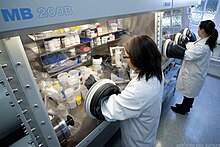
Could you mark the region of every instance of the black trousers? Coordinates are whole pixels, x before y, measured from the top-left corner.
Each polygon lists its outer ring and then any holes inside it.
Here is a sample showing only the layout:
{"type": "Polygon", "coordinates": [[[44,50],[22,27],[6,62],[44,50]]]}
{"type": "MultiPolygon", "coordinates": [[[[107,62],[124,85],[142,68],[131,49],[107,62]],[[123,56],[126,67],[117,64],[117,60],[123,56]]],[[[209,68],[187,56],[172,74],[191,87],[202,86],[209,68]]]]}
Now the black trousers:
{"type": "Polygon", "coordinates": [[[181,107],[187,111],[191,110],[189,109],[192,108],[194,100],[194,98],[189,98],[185,96],[184,97],[184,98],[182,102],[182,104],[180,104],[181,107]]]}

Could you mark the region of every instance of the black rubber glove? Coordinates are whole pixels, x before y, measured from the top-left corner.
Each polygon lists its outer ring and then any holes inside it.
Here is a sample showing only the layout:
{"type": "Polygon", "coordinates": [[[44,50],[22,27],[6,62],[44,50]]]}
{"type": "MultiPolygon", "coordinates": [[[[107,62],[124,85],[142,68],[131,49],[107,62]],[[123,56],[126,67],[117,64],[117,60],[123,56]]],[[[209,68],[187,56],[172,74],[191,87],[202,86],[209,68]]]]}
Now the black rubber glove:
{"type": "Polygon", "coordinates": [[[168,46],[166,53],[167,53],[167,57],[170,58],[183,59],[184,57],[185,51],[186,49],[179,45],[175,44],[175,45],[168,46]]]}
{"type": "Polygon", "coordinates": [[[197,40],[196,36],[190,29],[186,28],[184,29],[183,28],[180,32],[180,33],[189,38],[189,42],[193,42],[197,40]],[[183,33],[184,31],[185,30],[185,33],[183,33]]]}
{"type": "Polygon", "coordinates": [[[188,37],[181,34],[179,37],[178,41],[176,43],[184,48],[186,48],[186,45],[190,40],[188,37]]]}
{"type": "Polygon", "coordinates": [[[169,39],[168,39],[164,42],[163,47],[163,48],[162,52],[165,57],[170,58],[182,59],[184,58],[185,50],[187,49],[179,45],[174,43],[174,41],[172,41],[169,39]]]}
{"type": "Polygon", "coordinates": [[[98,82],[94,79],[96,78],[92,75],[91,75],[85,80],[85,84],[84,85],[88,88],[86,89],[90,89],[92,85],[96,82],[98,82]]]}

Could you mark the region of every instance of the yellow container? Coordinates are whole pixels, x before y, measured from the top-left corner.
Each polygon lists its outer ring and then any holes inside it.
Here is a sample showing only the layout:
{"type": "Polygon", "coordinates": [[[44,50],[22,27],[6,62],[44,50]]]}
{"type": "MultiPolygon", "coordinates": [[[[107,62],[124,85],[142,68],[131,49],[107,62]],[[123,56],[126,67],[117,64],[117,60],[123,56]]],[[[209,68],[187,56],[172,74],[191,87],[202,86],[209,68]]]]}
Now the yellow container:
{"type": "Polygon", "coordinates": [[[64,29],[57,29],[53,31],[55,32],[53,33],[57,33],[60,34],[64,33],[64,29]]]}
{"type": "Polygon", "coordinates": [[[81,105],[81,96],[76,96],[75,100],[76,100],[77,105],[81,105]]]}
{"type": "Polygon", "coordinates": [[[71,31],[74,31],[81,28],[79,27],[81,26],[71,26],[73,27],[69,27],[70,32],[71,31]]]}

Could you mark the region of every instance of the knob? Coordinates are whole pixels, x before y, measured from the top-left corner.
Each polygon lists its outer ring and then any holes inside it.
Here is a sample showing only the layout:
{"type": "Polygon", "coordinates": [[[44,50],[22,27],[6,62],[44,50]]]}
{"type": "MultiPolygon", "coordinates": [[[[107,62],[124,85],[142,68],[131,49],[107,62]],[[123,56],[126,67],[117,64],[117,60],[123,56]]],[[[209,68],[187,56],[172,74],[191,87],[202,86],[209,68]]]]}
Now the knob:
{"type": "Polygon", "coordinates": [[[69,115],[67,115],[67,120],[65,121],[68,127],[70,124],[70,126],[74,126],[75,123],[74,122],[73,118],[69,115]]]}
{"type": "Polygon", "coordinates": [[[18,103],[19,104],[23,101],[21,99],[17,101],[18,103]]]}
{"type": "Polygon", "coordinates": [[[10,81],[14,78],[12,77],[7,77],[7,80],[10,81]]]}
{"type": "Polygon", "coordinates": [[[0,80],[0,84],[4,85],[4,81],[2,80],[0,80]]]}
{"type": "Polygon", "coordinates": [[[5,92],[5,95],[8,96],[10,95],[9,92],[5,92]]]}
{"type": "Polygon", "coordinates": [[[32,144],[33,142],[33,140],[29,140],[28,143],[28,144],[32,144]]]}
{"type": "Polygon", "coordinates": [[[36,130],[37,129],[33,128],[31,130],[32,132],[36,130]]]}
{"type": "Polygon", "coordinates": [[[26,109],[21,112],[24,114],[27,112],[27,109],[26,109]]]}
{"type": "Polygon", "coordinates": [[[28,122],[27,123],[31,122],[31,119],[30,119],[26,121],[28,122]]]}
{"type": "Polygon", "coordinates": [[[7,67],[7,64],[4,64],[0,66],[3,68],[7,67]]]}
{"type": "Polygon", "coordinates": [[[16,92],[18,91],[18,89],[14,89],[11,91],[16,92]]]}

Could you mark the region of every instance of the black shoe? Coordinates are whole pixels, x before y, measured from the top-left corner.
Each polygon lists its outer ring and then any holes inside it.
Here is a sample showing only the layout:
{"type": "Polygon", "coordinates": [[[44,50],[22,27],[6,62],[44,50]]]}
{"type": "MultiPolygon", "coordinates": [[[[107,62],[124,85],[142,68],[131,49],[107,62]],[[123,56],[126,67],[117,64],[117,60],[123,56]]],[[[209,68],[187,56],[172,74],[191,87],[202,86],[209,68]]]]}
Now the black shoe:
{"type": "Polygon", "coordinates": [[[186,115],[184,114],[190,111],[189,109],[185,109],[182,107],[181,106],[177,107],[171,106],[171,110],[175,112],[176,113],[180,113],[178,114],[186,115]]]}
{"type": "MultiPolygon", "coordinates": [[[[179,107],[183,104],[180,104],[176,103],[175,106],[177,107],[179,107]]],[[[190,108],[193,108],[193,106],[190,106],[190,108]]]]}

